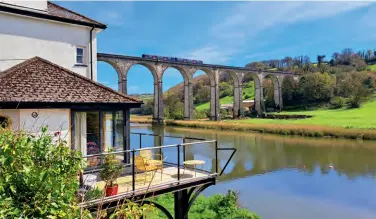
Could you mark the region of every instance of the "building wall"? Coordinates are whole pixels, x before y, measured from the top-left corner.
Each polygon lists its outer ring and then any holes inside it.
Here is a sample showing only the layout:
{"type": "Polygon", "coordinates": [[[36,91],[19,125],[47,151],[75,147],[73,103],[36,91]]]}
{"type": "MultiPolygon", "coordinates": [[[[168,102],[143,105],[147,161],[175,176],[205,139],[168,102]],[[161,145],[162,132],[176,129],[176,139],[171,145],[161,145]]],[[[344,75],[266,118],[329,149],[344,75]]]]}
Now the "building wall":
{"type": "MultiPolygon", "coordinates": [[[[75,72],[79,74],[90,78],[90,27],[76,25],[33,18],[1,12],[0,13],[0,72],[5,70],[16,64],[36,56],[41,57],[52,62],[75,72]],[[81,46],[85,48],[85,55],[84,62],[87,66],[76,66],[76,46],[81,46]]],[[[94,29],[93,34],[93,79],[96,80],[97,75],[96,52],[97,54],[96,34],[99,29],[94,29]]]]}
{"type": "Polygon", "coordinates": [[[46,10],[47,8],[47,1],[43,0],[33,1],[28,0],[30,1],[22,0],[24,1],[16,0],[0,0],[0,2],[6,3],[9,4],[14,4],[12,5],[20,6],[26,8],[37,10],[46,10]]]}
{"type": "MultiPolygon", "coordinates": [[[[66,141],[70,148],[71,142],[71,118],[70,109],[13,109],[0,110],[0,114],[10,117],[12,121],[12,130],[24,130],[32,134],[41,134],[41,126],[47,126],[49,134],[53,135],[58,132],[60,132],[60,138],[66,141]],[[32,117],[33,113],[37,113],[37,117],[32,117]]],[[[57,135],[55,139],[59,138],[57,135]]]]}

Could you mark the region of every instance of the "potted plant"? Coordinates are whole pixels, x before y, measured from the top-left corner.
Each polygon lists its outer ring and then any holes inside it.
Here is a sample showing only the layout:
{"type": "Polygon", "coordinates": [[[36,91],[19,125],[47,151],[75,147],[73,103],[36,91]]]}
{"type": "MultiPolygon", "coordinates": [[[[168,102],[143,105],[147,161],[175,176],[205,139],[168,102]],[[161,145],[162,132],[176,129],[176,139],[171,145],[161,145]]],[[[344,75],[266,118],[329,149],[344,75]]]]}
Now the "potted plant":
{"type": "MultiPolygon", "coordinates": [[[[101,179],[105,181],[105,190],[106,196],[110,196],[117,195],[118,191],[118,186],[116,183],[117,178],[119,177],[123,169],[118,159],[116,159],[116,154],[108,154],[104,156],[104,161],[102,165],[101,164],[102,171],[101,169],[100,175],[101,179]]],[[[111,150],[108,152],[112,152],[115,150],[111,150]]]]}

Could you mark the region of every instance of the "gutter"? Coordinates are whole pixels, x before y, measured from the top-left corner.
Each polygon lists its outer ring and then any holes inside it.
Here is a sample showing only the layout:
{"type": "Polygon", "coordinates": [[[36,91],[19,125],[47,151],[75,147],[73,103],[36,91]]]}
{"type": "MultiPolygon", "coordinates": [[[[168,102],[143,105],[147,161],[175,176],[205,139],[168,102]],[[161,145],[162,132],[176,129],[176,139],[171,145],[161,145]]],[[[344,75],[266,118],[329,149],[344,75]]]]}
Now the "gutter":
{"type": "Polygon", "coordinates": [[[92,32],[95,28],[95,26],[93,26],[90,31],[89,41],[90,43],[90,79],[93,80],[93,58],[92,43],[92,32]]]}

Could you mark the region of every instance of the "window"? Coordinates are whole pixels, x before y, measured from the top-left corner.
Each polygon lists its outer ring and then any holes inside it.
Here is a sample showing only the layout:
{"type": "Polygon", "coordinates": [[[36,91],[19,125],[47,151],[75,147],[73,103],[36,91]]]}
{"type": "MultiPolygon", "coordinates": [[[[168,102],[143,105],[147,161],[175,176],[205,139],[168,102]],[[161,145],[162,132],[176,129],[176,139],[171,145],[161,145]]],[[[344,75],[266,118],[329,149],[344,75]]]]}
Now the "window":
{"type": "Polygon", "coordinates": [[[5,116],[1,115],[0,116],[0,127],[3,128],[10,128],[11,123],[9,118],[5,116]]]}
{"type": "MultiPolygon", "coordinates": [[[[124,118],[123,111],[91,111],[87,112],[74,112],[73,116],[72,143],[73,148],[82,152],[83,155],[96,154],[107,151],[110,149],[119,150],[124,150],[124,118]]],[[[100,165],[100,157],[90,157],[87,159],[89,167],[100,165]]],[[[124,160],[124,159],[125,158],[118,158],[124,160]]]]}
{"type": "Polygon", "coordinates": [[[76,63],[79,64],[84,64],[84,47],[77,47],[76,50],[76,63]]]}

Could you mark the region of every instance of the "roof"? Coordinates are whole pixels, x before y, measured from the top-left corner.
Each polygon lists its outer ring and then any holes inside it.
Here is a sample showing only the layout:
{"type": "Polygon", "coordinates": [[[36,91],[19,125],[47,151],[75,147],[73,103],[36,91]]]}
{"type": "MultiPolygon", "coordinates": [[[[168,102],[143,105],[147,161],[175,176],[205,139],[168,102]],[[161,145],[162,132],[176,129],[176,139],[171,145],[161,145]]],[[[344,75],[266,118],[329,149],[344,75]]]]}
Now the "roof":
{"type": "Polygon", "coordinates": [[[61,103],[96,104],[131,104],[138,106],[143,102],[137,99],[118,92],[110,88],[100,84],[53,63],[39,57],[34,57],[10,68],[5,71],[0,73],[0,106],[4,103],[61,103]]]}
{"type": "Polygon", "coordinates": [[[41,11],[34,11],[18,7],[10,4],[2,3],[0,5],[0,11],[27,16],[51,20],[68,23],[86,26],[99,28],[104,29],[108,27],[104,24],[89,18],[85,16],[67,9],[51,2],[47,2],[47,12],[41,11]]]}

